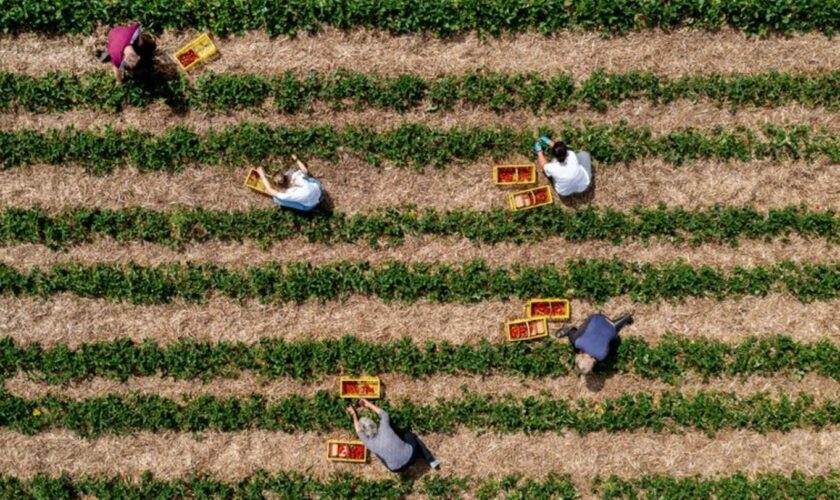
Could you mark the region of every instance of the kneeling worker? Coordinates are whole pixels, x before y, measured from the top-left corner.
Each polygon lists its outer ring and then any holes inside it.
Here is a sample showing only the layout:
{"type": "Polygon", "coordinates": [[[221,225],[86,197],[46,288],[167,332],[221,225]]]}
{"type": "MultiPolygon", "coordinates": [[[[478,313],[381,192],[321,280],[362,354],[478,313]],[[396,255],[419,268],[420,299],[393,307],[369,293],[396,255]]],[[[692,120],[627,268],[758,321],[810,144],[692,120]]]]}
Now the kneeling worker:
{"type": "Polygon", "coordinates": [[[575,327],[564,327],[556,333],[557,338],[569,337],[576,354],[575,362],[577,374],[585,376],[592,372],[596,361],[603,361],[614,347],[617,340],[618,331],[626,324],[632,322],[632,316],[625,313],[614,321],[602,314],[593,314],[586,319],[579,329],[575,327]]]}
{"type": "Polygon", "coordinates": [[[584,151],[576,152],[568,149],[563,141],[554,141],[545,136],[541,136],[534,145],[534,150],[537,156],[537,162],[546,176],[551,182],[559,196],[569,196],[582,193],[589,189],[592,177],[591,158],[590,154],[584,151]],[[547,161],[543,151],[543,144],[551,148],[554,158],[551,162],[547,161]]]}
{"type": "Polygon", "coordinates": [[[347,412],[352,416],[356,432],[367,448],[371,450],[390,471],[399,473],[405,471],[421,456],[434,469],[439,468],[439,463],[420,439],[411,432],[405,432],[401,438],[391,426],[389,415],[386,411],[364,399],[360,399],[358,404],[369,409],[379,415],[380,419],[379,425],[367,418],[359,418],[353,406],[347,406],[347,412]]]}
{"type": "Polygon", "coordinates": [[[292,155],[292,159],[296,161],[298,169],[289,171],[283,174],[276,175],[273,179],[275,186],[283,190],[276,189],[269,181],[262,166],[256,169],[267,192],[278,205],[304,212],[312,211],[320,203],[322,196],[322,187],[320,181],[312,176],[308,168],[296,155],[292,155]]]}

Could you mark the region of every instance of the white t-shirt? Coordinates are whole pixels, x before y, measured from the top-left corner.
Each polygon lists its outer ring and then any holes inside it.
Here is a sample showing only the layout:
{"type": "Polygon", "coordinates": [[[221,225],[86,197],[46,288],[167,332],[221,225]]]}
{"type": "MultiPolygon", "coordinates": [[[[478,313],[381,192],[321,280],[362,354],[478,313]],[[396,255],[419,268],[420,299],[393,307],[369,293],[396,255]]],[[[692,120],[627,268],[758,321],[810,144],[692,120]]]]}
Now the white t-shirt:
{"type": "Polygon", "coordinates": [[[567,196],[583,192],[589,187],[590,181],[590,176],[579,163],[575,152],[568,150],[566,160],[562,163],[555,158],[544,166],[544,172],[553,179],[555,189],[560,196],[567,196]]]}
{"type": "Polygon", "coordinates": [[[302,171],[296,170],[290,177],[290,187],[274,196],[275,202],[281,205],[300,210],[310,210],[316,206],[320,200],[321,196],[321,185],[318,180],[310,176],[305,175],[302,171]]]}

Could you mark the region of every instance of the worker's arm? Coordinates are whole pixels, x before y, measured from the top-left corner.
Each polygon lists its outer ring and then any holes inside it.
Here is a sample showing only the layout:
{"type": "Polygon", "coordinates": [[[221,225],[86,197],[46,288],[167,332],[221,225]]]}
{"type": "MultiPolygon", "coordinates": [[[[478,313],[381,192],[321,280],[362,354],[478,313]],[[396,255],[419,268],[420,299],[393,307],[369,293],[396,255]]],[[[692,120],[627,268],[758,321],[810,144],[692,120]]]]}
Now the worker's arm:
{"type": "Polygon", "coordinates": [[[309,176],[310,174],[309,170],[306,164],[299,159],[295,154],[292,154],[292,158],[296,163],[297,166],[304,174],[305,175],[309,176]]]}
{"type": "Polygon", "coordinates": [[[360,427],[358,416],[357,413],[355,409],[352,405],[347,405],[346,410],[351,416],[353,420],[354,428],[358,434],[360,427]]]}
{"type": "Polygon", "coordinates": [[[360,404],[364,406],[378,414],[381,415],[382,411],[383,411],[382,408],[381,408],[370,402],[366,399],[362,398],[361,400],[360,398],[360,404]]]}
{"type": "Polygon", "coordinates": [[[114,75],[118,84],[122,84],[123,82],[123,74],[122,70],[118,67],[112,65],[114,75]]]}
{"type": "Polygon", "coordinates": [[[281,192],[273,188],[268,180],[262,167],[258,167],[256,170],[265,189],[268,194],[273,197],[281,193],[281,192]]]}

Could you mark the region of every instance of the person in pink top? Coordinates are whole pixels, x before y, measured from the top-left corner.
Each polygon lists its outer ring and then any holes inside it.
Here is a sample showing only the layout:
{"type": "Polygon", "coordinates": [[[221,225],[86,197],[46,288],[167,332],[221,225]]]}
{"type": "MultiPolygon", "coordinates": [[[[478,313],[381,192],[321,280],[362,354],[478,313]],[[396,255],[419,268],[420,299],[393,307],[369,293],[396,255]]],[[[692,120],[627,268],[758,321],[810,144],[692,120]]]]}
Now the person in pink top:
{"type": "Polygon", "coordinates": [[[122,84],[125,70],[134,70],[143,60],[152,58],[155,50],[153,38],[142,36],[142,28],[139,22],[128,26],[116,27],[110,30],[107,40],[107,49],[100,54],[100,61],[105,62],[111,62],[117,82],[122,84]]]}

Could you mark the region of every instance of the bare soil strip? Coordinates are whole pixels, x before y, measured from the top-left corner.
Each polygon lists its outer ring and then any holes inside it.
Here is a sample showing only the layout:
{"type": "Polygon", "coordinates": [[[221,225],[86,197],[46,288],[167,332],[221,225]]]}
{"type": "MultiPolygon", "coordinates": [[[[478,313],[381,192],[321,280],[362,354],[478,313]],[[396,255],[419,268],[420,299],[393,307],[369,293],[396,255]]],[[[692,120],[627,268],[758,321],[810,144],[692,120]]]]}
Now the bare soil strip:
{"type": "MultiPolygon", "coordinates": [[[[47,347],[60,342],[74,347],[83,342],[103,341],[126,337],[139,341],[147,338],[165,344],[187,338],[206,342],[229,341],[255,342],[263,338],[280,338],[291,340],[339,338],[347,334],[369,342],[385,342],[405,338],[472,344],[484,339],[494,343],[503,341],[502,330],[504,320],[523,316],[523,301],[517,299],[506,301],[495,300],[472,305],[418,302],[414,304],[386,303],[377,299],[354,296],[343,302],[262,305],[215,298],[204,304],[177,303],[149,306],[136,306],[61,294],[49,299],[0,297],[0,337],[10,337],[21,343],[38,342],[47,347]]],[[[591,313],[601,311],[614,316],[626,311],[634,311],[635,323],[622,330],[622,335],[642,337],[653,343],[669,332],[692,338],[705,337],[734,343],[751,336],[789,335],[798,341],[809,342],[825,339],[840,344],[840,326],[835,318],[840,301],[833,301],[804,304],[791,297],[772,295],[719,302],[712,299],[691,299],[680,303],[638,304],[625,297],[611,300],[600,306],[576,300],[572,301],[573,320],[578,323],[591,313]]]]}
{"type": "Polygon", "coordinates": [[[628,242],[617,245],[603,241],[569,242],[559,237],[552,237],[540,242],[523,244],[503,243],[492,245],[475,244],[464,238],[424,236],[420,238],[407,238],[403,244],[391,247],[372,248],[367,242],[330,244],[312,243],[303,238],[278,241],[267,250],[261,250],[255,242],[238,243],[213,241],[188,245],[178,250],[155,244],[139,242],[122,243],[103,238],[89,244],[72,247],[65,251],[53,251],[45,246],[28,244],[11,247],[0,247],[0,262],[28,271],[34,267],[45,267],[64,262],[77,262],[90,265],[106,262],[123,263],[134,262],[147,266],[189,261],[213,263],[236,269],[272,262],[307,262],[320,265],[351,259],[379,264],[387,261],[461,263],[476,259],[482,259],[496,266],[510,266],[518,263],[562,265],[570,258],[617,258],[625,261],[653,263],[682,259],[695,266],[706,265],[724,269],[742,266],[768,265],[783,260],[806,262],[840,260],[840,245],[832,245],[822,240],[811,241],[797,236],[790,237],[788,241],[742,240],[736,248],[725,244],[675,245],[654,238],[651,243],[628,242]]]}
{"type": "MultiPolygon", "coordinates": [[[[386,33],[360,29],[344,32],[329,28],[315,35],[302,34],[293,40],[286,37],[270,38],[260,30],[245,35],[216,40],[222,56],[207,65],[208,69],[220,72],[275,74],[287,70],[303,73],[310,71],[330,71],[343,67],[359,71],[377,71],[384,74],[415,73],[426,76],[480,69],[496,71],[537,71],[549,74],[562,71],[582,75],[601,67],[612,72],[634,70],[650,71],[670,76],[691,72],[754,72],[775,69],[782,71],[808,71],[831,70],[840,66],[839,40],[818,33],[768,38],[750,37],[728,28],[715,32],[685,29],[668,33],[657,31],[634,32],[622,37],[604,37],[594,32],[564,31],[550,37],[534,33],[481,38],[473,34],[442,39],[421,35],[392,36],[386,33]]],[[[89,71],[104,67],[93,56],[94,50],[104,45],[107,29],[102,27],[97,34],[89,36],[64,36],[48,38],[35,34],[0,38],[0,70],[40,74],[50,71],[89,71]]],[[[198,33],[170,31],[161,35],[158,45],[162,53],[173,53],[198,33]]]]}
{"type": "MultiPolygon", "coordinates": [[[[395,374],[381,374],[385,397],[392,402],[406,399],[419,404],[433,404],[438,398],[453,399],[460,397],[463,389],[476,393],[500,395],[510,394],[522,397],[582,398],[597,401],[616,398],[626,393],[644,392],[648,393],[713,391],[732,392],[742,397],[764,392],[774,395],[779,391],[791,395],[806,393],[820,400],[837,397],[840,387],[838,381],[809,374],[800,381],[784,376],[737,378],[716,378],[706,382],[694,375],[685,376],[677,386],[628,374],[606,377],[599,375],[592,376],[584,383],[574,376],[537,380],[505,375],[473,376],[436,375],[424,379],[395,374]]],[[[29,381],[22,373],[5,382],[5,388],[13,395],[30,399],[51,395],[80,399],[116,394],[138,393],[161,396],[177,400],[187,393],[194,396],[209,394],[218,397],[246,397],[252,394],[261,394],[272,400],[292,395],[313,396],[318,390],[335,391],[338,383],[338,376],[322,377],[310,384],[289,378],[274,380],[263,380],[250,372],[233,379],[214,379],[205,383],[198,381],[177,381],[170,378],[152,377],[133,377],[124,383],[100,377],[58,386],[29,381]]]]}
{"type": "Polygon", "coordinates": [[[203,133],[246,122],[257,122],[277,126],[292,126],[305,127],[328,124],[338,127],[363,123],[377,130],[390,129],[408,122],[443,128],[458,126],[492,127],[502,123],[519,128],[536,129],[542,125],[559,131],[565,121],[581,127],[588,123],[601,124],[615,124],[623,120],[637,128],[650,128],[655,134],[662,134],[686,127],[709,128],[719,125],[729,128],[740,126],[757,129],[766,123],[781,124],[807,124],[813,127],[824,127],[835,132],[840,131],[840,113],[808,107],[794,103],[776,108],[741,107],[735,113],[710,101],[692,102],[684,99],[667,104],[655,105],[646,100],[632,100],[609,106],[605,112],[599,112],[582,105],[576,110],[552,113],[542,117],[523,110],[500,113],[467,106],[458,106],[449,111],[425,112],[422,107],[405,113],[387,110],[335,111],[324,105],[316,105],[312,112],[290,115],[278,113],[269,102],[262,108],[254,110],[215,112],[191,111],[184,113],[175,112],[160,102],[145,108],[128,108],[118,113],[112,113],[83,109],[51,114],[26,112],[0,113],[0,130],[42,130],[74,126],[78,129],[101,129],[110,126],[116,130],[134,129],[159,134],[174,126],[187,126],[203,133]]]}
{"type": "MultiPolygon", "coordinates": [[[[503,476],[517,470],[529,477],[543,477],[550,472],[568,473],[583,480],[592,479],[592,464],[598,464],[598,474],[626,477],[656,473],[679,476],[702,475],[730,475],[734,470],[751,474],[773,472],[789,474],[793,469],[816,475],[840,467],[840,430],[815,431],[803,430],[763,435],[744,431],[726,431],[711,437],[693,431],[680,435],[643,432],[551,435],[475,435],[472,431],[462,430],[450,435],[433,434],[421,436],[443,465],[440,475],[503,476]]],[[[135,435],[84,440],[65,430],[27,436],[3,429],[0,434],[0,473],[28,479],[39,473],[58,474],[64,470],[72,475],[91,474],[138,476],[147,469],[160,479],[172,479],[196,473],[209,473],[226,480],[238,480],[248,476],[258,469],[303,471],[319,478],[326,478],[334,472],[351,472],[373,480],[393,477],[375,458],[369,465],[332,464],[323,457],[326,438],[350,437],[341,433],[327,436],[310,433],[287,434],[258,431],[235,433],[208,432],[195,435],[172,433],[139,433],[135,435]]]]}
{"type": "MultiPolygon", "coordinates": [[[[823,160],[810,164],[804,161],[735,161],[703,160],[677,167],[656,158],[632,162],[628,165],[594,166],[593,190],[588,194],[559,201],[568,207],[591,204],[625,210],[637,205],[654,206],[660,203],[692,209],[720,204],[731,205],[751,205],[761,210],[805,203],[813,210],[840,209],[840,169],[823,160]]],[[[227,168],[216,165],[185,169],[183,173],[141,173],[131,168],[120,168],[110,175],[94,176],[77,167],[37,165],[0,172],[0,198],[8,205],[28,206],[37,204],[49,210],[83,206],[116,208],[133,205],[162,210],[178,205],[227,210],[274,206],[270,199],[253,193],[242,185],[248,168],[227,168]]],[[[400,167],[374,167],[356,158],[340,156],[332,162],[311,160],[312,172],[321,179],[336,210],[347,213],[366,212],[382,206],[409,204],[442,210],[467,208],[477,210],[507,207],[507,192],[494,187],[490,178],[492,159],[466,166],[453,165],[443,170],[428,168],[421,171],[400,167]]],[[[504,162],[531,163],[527,156],[515,156],[504,162]]]]}

